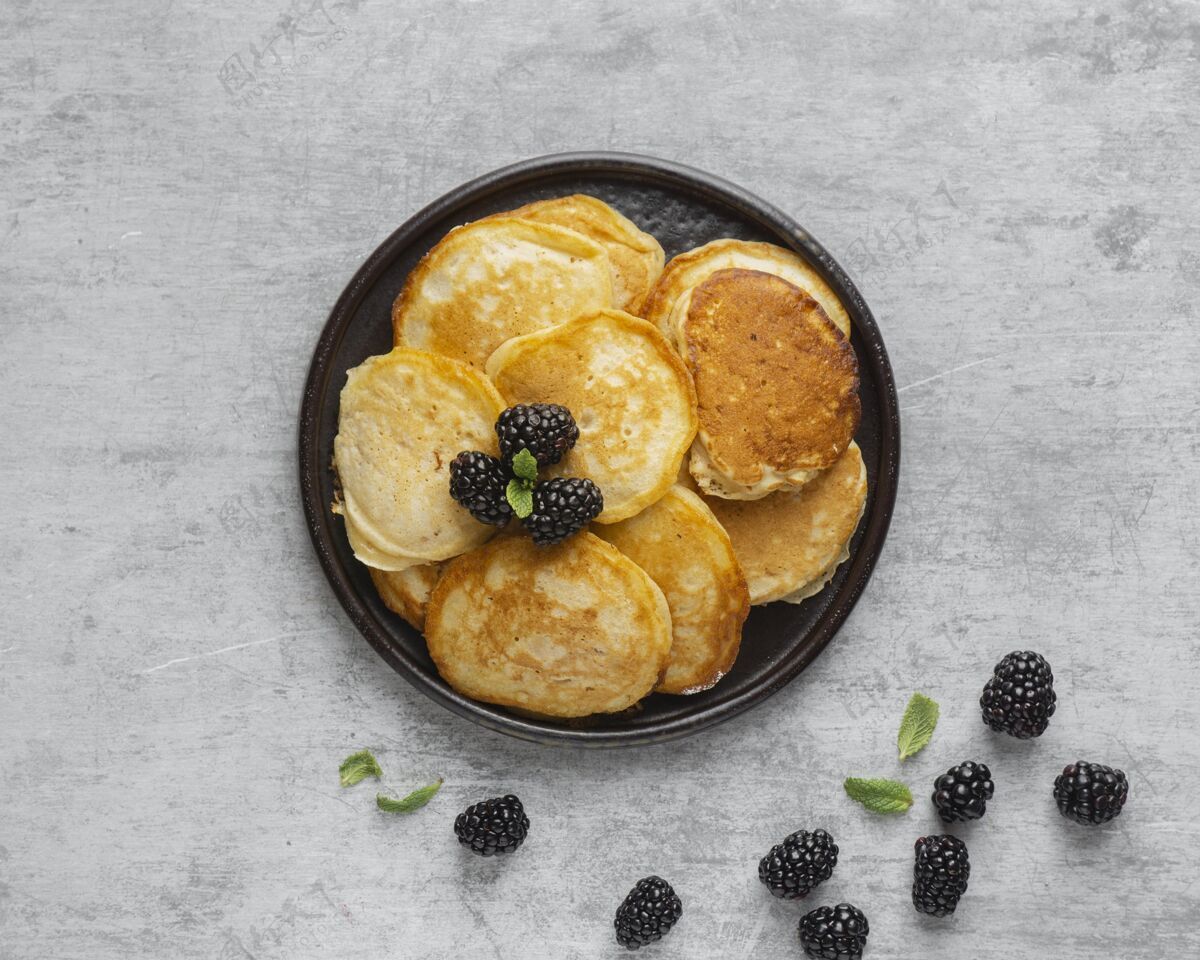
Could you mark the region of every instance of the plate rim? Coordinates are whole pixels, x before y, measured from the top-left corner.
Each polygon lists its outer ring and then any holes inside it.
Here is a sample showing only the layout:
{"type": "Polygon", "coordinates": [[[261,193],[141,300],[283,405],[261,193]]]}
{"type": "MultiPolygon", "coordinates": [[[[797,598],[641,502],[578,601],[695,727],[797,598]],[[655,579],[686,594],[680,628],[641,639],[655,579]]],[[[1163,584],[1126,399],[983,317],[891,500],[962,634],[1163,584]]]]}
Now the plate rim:
{"type": "Polygon", "coordinates": [[[441,706],[488,729],[530,742],[603,748],[660,743],[700,732],[758,705],[790,683],[814,661],[840,629],[861,596],[879,558],[895,508],[900,460],[900,419],[895,380],[879,328],[869,307],[843,268],[809,232],[782,210],[726,179],[675,161],[628,152],[585,151],[542,155],[497,168],[449,190],[403,222],[363,262],[336,301],[318,337],[306,377],[300,405],[298,454],[301,494],[307,529],[326,579],[356,629],[397,673],[441,706]],[[332,521],[322,502],[319,461],[321,406],[332,372],[329,366],[361,301],[381,273],[404,248],[440,218],[495,191],[552,176],[602,174],[667,184],[731,207],[804,256],[821,273],[847,305],[859,343],[877,383],[880,408],[880,461],[872,503],[861,539],[841,586],[801,644],[782,658],[769,680],[684,716],[623,730],[578,728],[512,715],[493,705],[475,701],[435,682],[408,652],[396,646],[362,600],[334,551],[332,521]]]}

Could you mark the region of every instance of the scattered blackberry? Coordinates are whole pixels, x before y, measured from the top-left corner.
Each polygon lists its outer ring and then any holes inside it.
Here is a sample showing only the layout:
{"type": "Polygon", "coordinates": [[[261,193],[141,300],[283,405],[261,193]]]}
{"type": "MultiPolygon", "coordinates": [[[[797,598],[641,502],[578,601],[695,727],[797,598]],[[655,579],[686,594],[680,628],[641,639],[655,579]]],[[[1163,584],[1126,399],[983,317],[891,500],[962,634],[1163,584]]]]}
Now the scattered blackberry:
{"type": "Polygon", "coordinates": [[[504,526],[512,515],[512,510],[505,496],[508,478],[503,466],[497,458],[478,451],[466,451],[458,454],[450,463],[450,494],[452,498],[467,508],[475,519],[486,524],[504,526]]]}
{"type": "Polygon", "coordinates": [[[514,851],[525,841],[529,827],[529,822],[520,800],[512,794],[501,797],[488,799],[467,807],[455,820],[454,831],[460,843],[482,856],[503,855],[514,851]]]}
{"type": "Polygon", "coordinates": [[[1100,824],[1110,821],[1120,814],[1126,802],[1128,794],[1128,782],[1123,771],[1104,765],[1078,761],[1067,766],[1055,781],[1053,793],[1059,810],[1062,815],[1081,824],[1100,824]]]}
{"type": "Polygon", "coordinates": [[[860,909],[848,903],[841,903],[835,907],[825,906],[816,909],[802,917],[799,923],[799,938],[807,956],[816,960],[856,960],[861,957],[869,932],[868,920],[860,909]]]}
{"type": "Polygon", "coordinates": [[[501,414],[495,425],[500,447],[501,459],[510,466],[513,458],[522,448],[527,448],[537,461],[539,467],[545,467],[559,462],[578,440],[579,430],[569,410],[558,404],[540,403],[510,407],[501,414]]]}
{"type": "Polygon", "coordinates": [[[837,862],[839,849],[827,831],[819,829],[814,832],[800,831],[793,833],[781,843],[773,847],[759,863],[758,876],[775,897],[792,900],[803,898],[820,883],[829,879],[837,862]]]}
{"type": "Polygon", "coordinates": [[[1020,739],[1039,737],[1046,730],[1050,717],[1055,713],[1056,697],[1053,687],[1053,674],[1047,661],[1038,654],[1030,651],[1016,651],[1003,658],[995,667],[993,677],[987,682],[980,700],[984,722],[993,730],[1007,733],[1020,739]]]}
{"type": "Polygon", "coordinates": [[[617,943],[629,949],[636,949],[659,940],[670,931],[682,915],[682,904],[669,883],[658,876],[651,875],[638,881],[617,910],[614,922],[617,943]]]}
{"type": "Polygon", "coordinates": [[[603,497],[599,488],[591,480],[578,478],[556,478],[538,483],[533,490],[533,509],[531,514],[522,521],[530,532],[534,542],[541,545],[548,545],[558,543],[584,527],[603,510],[603,497]]]}
{"type": "Polygon", "coordinates": [[[951,769],[935,780],[932,800],[942,821],[948,823],[980,819],[986,811],[986,801],[993,797],[994,786],[989,768],[984,764],[972,761],[967,761],[951,769]]]}
{"type": "Polygon", "coordinates": [[[919,837],[915,845],[914,879],[912,889],[913,904],[919,912],[942,918],[954,913],[962,894],[966,891],[970,874],[970,865],[966,845],[960,840],[950,835],[919,837]]]}

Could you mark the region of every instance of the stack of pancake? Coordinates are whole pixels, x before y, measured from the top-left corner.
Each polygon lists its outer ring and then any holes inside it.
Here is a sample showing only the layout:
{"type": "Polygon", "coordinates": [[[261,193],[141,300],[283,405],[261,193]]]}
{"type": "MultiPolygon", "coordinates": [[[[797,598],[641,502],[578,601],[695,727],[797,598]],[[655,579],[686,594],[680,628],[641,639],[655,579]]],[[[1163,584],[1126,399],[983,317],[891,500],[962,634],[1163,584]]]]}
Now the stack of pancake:
{"type": "Polygon", "coordinates": [[[769,244],[722,238],[666,262],[660,243],[599,199],[577,195],[537,202],[458,227],[445,236],[411,272],[393,307],[394,349],[349,371],[333,452],[340,490],[332,509],[343,516],[350,546],[369,571],[384,603],[425,635],[431,657],[446,682],[467,696],[538,715],[567,718],[626,710],[650,693],[689,694],[712,687],[734,664],[750,605],[801,601],[821,591],[844,560],[866,503],[866,471],[853,437],[859,422],[858,373],[847,313],[829,286],[794,252],[769,244]],[[605,508],[589,529],[550,547],[534,545],[515,520],[503,531],[477,522],[449,496],[448,463],[463,449],[498,453],[493,425],[504,407],[538,401],[566,405],[580,427],[577,445],[548,475],[587,476],[603,490],[605,508]]]}

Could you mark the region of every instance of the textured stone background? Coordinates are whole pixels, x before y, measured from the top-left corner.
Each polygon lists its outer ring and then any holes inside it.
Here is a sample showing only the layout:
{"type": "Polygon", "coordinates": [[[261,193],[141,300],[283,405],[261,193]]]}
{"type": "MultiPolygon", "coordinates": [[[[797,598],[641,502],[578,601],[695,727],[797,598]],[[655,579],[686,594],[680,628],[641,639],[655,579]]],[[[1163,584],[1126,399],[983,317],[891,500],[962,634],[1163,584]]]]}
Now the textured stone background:
{"type": "Polygon", "coordinates": [[[843,862],[813,903],[853,900],[870,915],[872,958],[1161,958],[1199,953],[1196,800],[1199,742],[1197,444],[1199,254],[1196,239],[1200,8],[1193,4],[803,4],[775,2],[617,4],[298,2],[6,3],[0,9],[0,390],[4,441],[0,472],[0,954],[7,958],[615,958],[610,915],[632,881],[655,870],[675,882],[686,916],[655,957],[794,957],[797,906],[772,902],[755,880],[756,858],[791,829],[824,825],[842,842],[843,862]],[[578,754],[512,742],[458,720],[416,694],[356,636],[323,580],[302,527],[295,474],[296,411],[310,350],[334,297],[373,246],[417,208],[476,173],[534,154],[587,147],[645,151],[733,178],[797,216],[849,267],[876,310],[902,389],[905,447],[900,501],[882,563],[853,617],[817,664],[768,704],[692,741],[620,753],[578,754]],[[976,871],[959,916],[947,922],[918,918],[907,901],[913,838],[937,828],[925,795],[935,773],[968,756],[992,763],[999,792],[986,820],[965,830],[976,871]],[[995,738],[981,726],[974,701],[995,660],[1026,645],[1046,653],[1057,671],[1061,707],[1047,736],[1030,744],[995,738]],[[1112,827],[1089,832],[1060,819],[1048,794],[1056,769],[1077,756],[1123,766],[1132,781],[1131,805],[1112,827]],[[533,838],[511,862],[476,861],[455,847],[450,820],[465,803],[511,788],[528,803],[533,838]],[[444,775],[443,794],[409,819],[376,813],[371,785],[339,790],[336,763],[360,744],[375,748],[396,791],[444,775]],[[848,773],[905,776],[921,796],[907,816],[883,820],[848,803],[839,783],[848,773]],[[940,699],[945,716],[932,746],[901,770],[893,759],[896,722],[914,687],[940,699]]]}

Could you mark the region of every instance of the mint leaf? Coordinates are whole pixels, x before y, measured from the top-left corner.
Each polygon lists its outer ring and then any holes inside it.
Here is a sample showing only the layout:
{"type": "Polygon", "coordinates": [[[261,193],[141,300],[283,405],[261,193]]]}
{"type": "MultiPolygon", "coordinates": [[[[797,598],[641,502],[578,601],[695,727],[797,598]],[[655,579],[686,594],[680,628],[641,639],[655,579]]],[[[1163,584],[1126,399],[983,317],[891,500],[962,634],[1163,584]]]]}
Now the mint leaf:
{"type": "Polygon", "coordinates": [[[377,794],[376,804],[381,811],[392,813],[411,813],[425,806],[441,788],[443,781],[440,777],[437,781],[426,786],[418,788],[402,798],[398,799],[381,794],[377,794]]]}
{"type": "Polygon", "coordinates": [[[913,800],[909,787],[900,782],[884,779],[847,778],[844,782],[844,789],[849,796],[872,812],[881,813],[902,813],[912,806],[913,800]]]}
{"type": "Polygon", "coordinates": [[[939,706],[935,701],[918,692],[914,692],[908,703],[899,729],[897,741],[900,761],[904,760],[922,750],[930,741],[939,718],[939,706]]]}
{"type": "Polygon", "coordinates": [[[369,776],[373,776],[378,779],[382,776],[382,771],[376,759],[369,750],[364,749],[347,757],[339,767],[340,782],[342,787],[353,786],[369,776]]]}
{"type": "Polygon", "coordinates": [[[506,490],[506,498],[518,518],[523,519],[527,517],[532,513],[533,505],[532,482],[520,479],[509,480],[506,490]]]}
{"type": "Polygon", "coordinates": [[[532,482],[537,479],[537,460],[527,448],[522,448],[512,459],[512,469],[515,476],[520,479],[532,482]]]}

